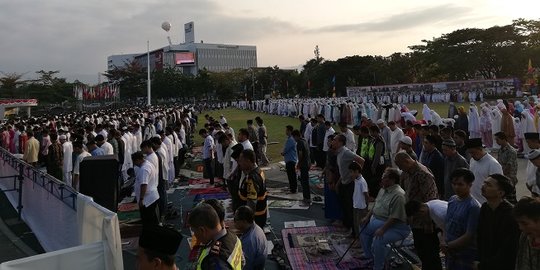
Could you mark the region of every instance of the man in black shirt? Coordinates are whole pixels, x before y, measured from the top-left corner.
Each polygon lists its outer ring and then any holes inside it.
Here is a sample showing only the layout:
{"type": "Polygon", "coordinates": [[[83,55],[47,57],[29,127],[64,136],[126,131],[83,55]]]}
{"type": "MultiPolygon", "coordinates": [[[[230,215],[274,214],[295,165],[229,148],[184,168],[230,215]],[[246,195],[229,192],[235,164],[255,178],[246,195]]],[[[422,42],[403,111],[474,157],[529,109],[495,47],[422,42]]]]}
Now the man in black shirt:
{"type": "Polygon", "coordinates": [[[520,233],[518,225],[513,215],[513,206],[504,197],[512,192],[513,187],[509,180],[506,176],[499,174],[493,174],[486,179],[482,187],[482,195],[488,200],[481,207],[477,233],[478,259],[475,263],[479,270],[486,269],[495,270],[514,269],[519,238],[520,233]]]}

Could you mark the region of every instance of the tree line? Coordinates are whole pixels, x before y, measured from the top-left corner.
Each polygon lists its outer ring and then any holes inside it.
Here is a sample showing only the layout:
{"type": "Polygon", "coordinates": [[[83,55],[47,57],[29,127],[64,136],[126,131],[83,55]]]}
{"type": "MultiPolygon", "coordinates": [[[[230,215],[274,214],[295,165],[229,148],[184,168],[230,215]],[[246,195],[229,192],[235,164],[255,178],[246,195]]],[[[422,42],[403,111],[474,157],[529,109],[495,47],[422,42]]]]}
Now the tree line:
{"type": "MultiPolygon", "coordinates": [[[[200,70],[196,76],[183,74],[179,69],[167,68],[151,72],[152,97],[157,99],[174,98],[219,100],[258,99],[266,96],[281,97],[312,97],[336,95],[341,96],[346,95],[346,86],[357,86],[430,82],[515,77],[524,82],[533,76],[527,66],[529,59],[534,65],[540,63],[540,20],[517,19],[508,25],[491,27],[486,29],[474,28],[459,29],[429,40],[422,40],[420,44],[408,46],[410,51],[405,53],[394,53],[388,56],[369,55],[363,56],[356,55],[344,57],[336,60],[326,60],[317,53],[313,59],[307,60],[300,70],[280,69],[278,66],[248,69],[242,69],[219,73],[200,70]]],[[[65,79],[56,77],[58,71],[46,71],[40,70],[37,80],[26,81],[22,79],[24,74],[10,73],[0,77],[1,90],[0,97],[28,97],[37,98],[42,102],[57,102],[62,99],[73,100],[72,86],[81,82],[68,83],[65,79]]],[[[104,74],[109,81],[120,85],[122,100],[146,96],[146,69],[136,62],[132,62],[108,71],[104,74]]],[[[537,80],[538,68],[535,72],[537,80]]]]}

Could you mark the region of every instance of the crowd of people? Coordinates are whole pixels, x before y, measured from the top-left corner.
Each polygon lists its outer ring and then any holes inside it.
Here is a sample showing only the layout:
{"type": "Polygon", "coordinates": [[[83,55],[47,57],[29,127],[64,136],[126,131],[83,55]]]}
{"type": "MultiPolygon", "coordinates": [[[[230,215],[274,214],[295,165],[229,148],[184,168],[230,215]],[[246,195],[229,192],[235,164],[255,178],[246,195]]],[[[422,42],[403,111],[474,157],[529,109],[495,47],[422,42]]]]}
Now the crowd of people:
{"type": "MultiPolygon", "coordinates": [[[[283,115],[299,115],[299,127],[287,126],[283,130],[287,137],[282,150],[290,193],[302,192],[304,203],[310,204],[309,171],[314,166],[323,170],[325,194],[325,217],[350,230],[351,237],[360,239],[366,260],[373,260],[373,269],[383,269],[390,250],[388,245],[405,238],[412,233],[416,251],[424,269],[443,269],[439,252],[445,253],[446,269],[540,269],[540,170],[540,136],[538,132],[539,115],[533,101],[483,103],[479,111],[473,103],[468,110],[450,105],[448,118],[454,121],[440,121],[426,105],[420,118],[401,104],[363,105],[373,109],[358,111],[356,119],[346,106],[361,106],[350,100],[339,109],[319,99],[305,103],[301,100],[282,101],[297,104],[283,115]],[[525,182],[531,196],[517,200],[515,191],[518,181],[525,182]],[[518,168],[518,151],[528,159],[526,168],[518,168]],[[518,169],[526,170],[525,179],[518,179],[518,169]]],[[[44,166],[49,174],[77,189],[80,176],[80,164],[87,156],[112,155],[117,157],[122,177],[118,183],[126,188],[132,183],[145,228],[154,228],[161,223],[166,212],[167,198],[166,189],[178,175],[187,148],[196,132],[197,114],[192,107],[171,106],[142,109],[134,108],[88,114],[83,113],[37,118],[14,119],[1,123],[0,146],[35,166],[44,166]]],[[[262,243],[268,214],[266,182],[262,167],[271,163],[267,155],[268,132],[261,116],[249,121],[235,132],[223,114],[217,120],[207,115],[197,134],[203,139],[202,150],[204,177],[210,179],[210,185],[224,185],[230,193],[237,226],[243,234],[239,239],[224,228],[222,206],[208,201],[194,208],[189,217],[189,224],[198,241],[204,245],[197,264],[200,269],[259,269],[264,262],[262,243]]],[[[172,252],[168,250],[160,261],[168,262],[172,252]]]]}
{"type": "Polygon", "coordinates": [[[374,260],[374,269],[383,269],[389,250],[387,245],[406,237],[412,232],[415,248],[424,269],[443,269],[439,253],[444,252],[447,269],[535,269],[540,267],[537,231],[540,202],[537,198],[540,180],[538,172],[540,135],[534,125],[520,136],[516,136],[514,115],[521,115],[525,118],[535,113],[535,105],[500,101],[495,104],[482,104],[482,109],[503,116],[499,127],[493,134],[489,129],[489,136],[474,134],[468,125],[474,124],[475,115],[459,114],[454,125],[435,124],[431,119],[413,120],[403,118],[399,121],[379,119],[375,121],[366,117],[350,130],[346,122],[339,123],[340,131],[334,132],[331,121],[326,121],[322,113],[308,120],[300,116],[302,134],[309,144],[312,163],[325,170],[325,213],[327,218],[341,220],[344,227],[351,228],[354,237],[360,237],[366,257],[374,260]],[[524,181],[532,196],[517,201],[516,194],[519,149],[527,149],[525,156],[528,160],[524,181]]]}

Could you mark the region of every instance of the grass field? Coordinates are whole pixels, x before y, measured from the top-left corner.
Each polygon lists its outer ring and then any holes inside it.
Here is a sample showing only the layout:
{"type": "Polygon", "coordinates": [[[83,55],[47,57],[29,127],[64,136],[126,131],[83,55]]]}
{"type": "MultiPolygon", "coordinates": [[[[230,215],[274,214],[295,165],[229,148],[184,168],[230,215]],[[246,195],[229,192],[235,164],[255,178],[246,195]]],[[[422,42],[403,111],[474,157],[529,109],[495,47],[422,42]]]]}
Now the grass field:
{"type": "MultiPolygon", "coordinates": [[[[208,114],[215,119],[219,119],[220,114],[223,114],[227,120],[228,124],[235,130],[235,134],[237,134],[239,129],[242,128],[247,127],[246,121],[259,116],[263,119],[268,131],[268,142],[278,142],[278,144],[272,144],[268,146],[267,153],[272,163],[282,161],[283,157],[280,155],[286,139],[285,128],[287,125],[291,125],[296,128],[300,129],[300,123],[298,119],[289,117],[284,117],[272,115],[268,115],[263,113],[233,109],[222,109],[224,110],[207,111],[203,112],[199,117],[200,122],[197,128],[198,129],[202,128],[204,124],[204,115],[208,114]]],[[[448,103],[431,103],[427,105],[437,112],[441,117],[446,118],[448,109],[448,103]]],[[[408,104],[407,107],[411,110],[416,110],[419,112],[417,116],[418,120],[422,118],[421,112],[423,104],[419,103],[414,104],[408,104]]],[[[197,133],[194,138],[196,145],[200,145],[203,140],[197,133]]],[[[470,103],[455,103],[456,107],[464,106],[467,111],[470,103]]],[[[339,131],[340,130],[334,126],[335,131],[339,131]]],[[[478,102],[476,106],[480,106],[478,102]]]]}

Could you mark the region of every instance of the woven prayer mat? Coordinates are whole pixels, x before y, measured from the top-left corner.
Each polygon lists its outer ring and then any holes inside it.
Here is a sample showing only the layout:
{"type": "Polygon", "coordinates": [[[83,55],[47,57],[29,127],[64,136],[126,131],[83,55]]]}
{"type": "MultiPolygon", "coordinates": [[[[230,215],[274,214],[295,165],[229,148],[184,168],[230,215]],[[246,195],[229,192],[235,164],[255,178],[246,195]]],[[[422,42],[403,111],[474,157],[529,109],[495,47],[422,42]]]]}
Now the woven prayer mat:
{"type": "Polygon", "coordinates": [[[139,209],[138,204],[136,203],[124,203],[126,204],[122,204],[118,205],[118,212],[125,212],[138,211],[139,209]]]}
{"type": "Polygon", "coordinates": [[[304,204],[303,202],[294,200],[293,201],[289,200],[269,200],[268,203],[268,208],[273,209],[279,209],[300,210],[305,210],[309,209],[309,204],[304,204]]]}
{"type": "Polygon", "coordinates": [[[285,248],[288,259],[293,270],[351,269],[369,269],[371,266],[367,261],[360,258],[363,253],[357,242],[349,251],[337,267],[336,263],[352,242],[354,240],[348,237],[347,232],[332,226],[320,227],[288,228],[282,230],[282,235],[285,248]]]}
{"type": "MultiPolygon", "coordinates": [[[[288,187],[282,188],[273,188],[267,187],[268,195],[267,194],[268,197],[280,199],[285,200],[291,200],[302,201],[303,197],[302,192],[298,192],[294,194],[288,193],[289,189],[288,187]]],[[[312,196],[312,203],[317,204],[324,204],[324,197],[323,197],[319,195],[321,199],[321,201],[317,201],[313,200],[314,195],[313,193],[312,196]]]]}

